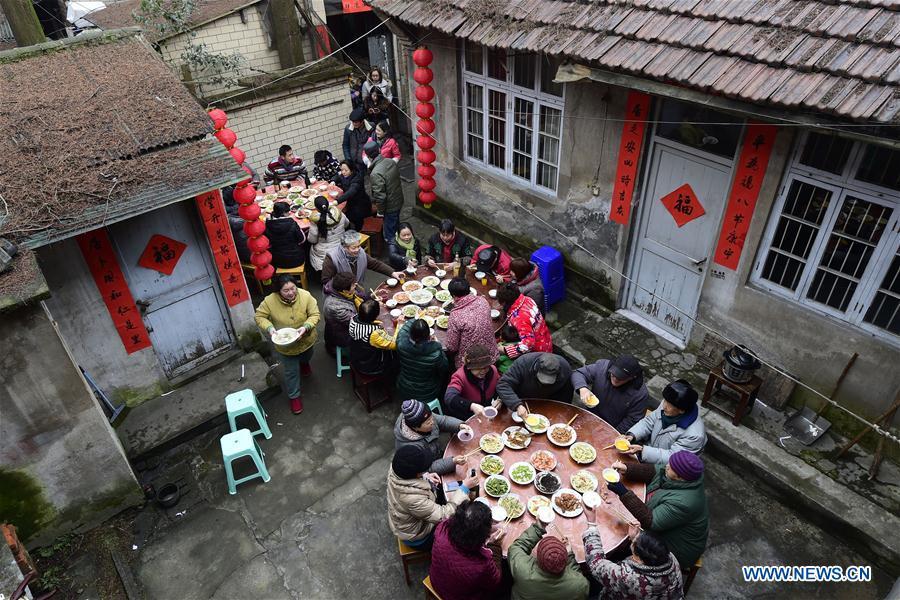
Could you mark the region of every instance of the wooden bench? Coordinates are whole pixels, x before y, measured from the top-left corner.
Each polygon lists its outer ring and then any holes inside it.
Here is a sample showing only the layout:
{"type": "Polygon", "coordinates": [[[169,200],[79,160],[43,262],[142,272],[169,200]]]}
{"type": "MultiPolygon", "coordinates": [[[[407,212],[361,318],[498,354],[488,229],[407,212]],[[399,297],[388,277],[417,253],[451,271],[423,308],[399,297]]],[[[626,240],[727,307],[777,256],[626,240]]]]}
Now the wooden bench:
{"type": "Polygon", "coordinates": [[[399,552],[407,585],[410,586],[411,582],[408,569],[409,565],[418,563],[429,562],[431,557],[430,550],[420,550],[407,545],[397,538],[399,552]]]}

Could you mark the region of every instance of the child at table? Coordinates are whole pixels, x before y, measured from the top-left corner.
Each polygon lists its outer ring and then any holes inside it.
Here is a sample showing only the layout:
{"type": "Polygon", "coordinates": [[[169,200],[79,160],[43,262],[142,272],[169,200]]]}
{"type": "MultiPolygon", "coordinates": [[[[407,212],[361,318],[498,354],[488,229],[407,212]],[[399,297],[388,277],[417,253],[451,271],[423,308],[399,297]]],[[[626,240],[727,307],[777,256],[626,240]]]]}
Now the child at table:
{"type": "Polygon", "coordinates": [[[514,346],[521,341],[518,332],[515,327],[506,322],[501,329],[500,334],[501,341],[497,344],[500,352],[496,365],[500,374],[504,374],[512,365],[514,359],[508,356],[505,349],[510,346],[514,346]]]}

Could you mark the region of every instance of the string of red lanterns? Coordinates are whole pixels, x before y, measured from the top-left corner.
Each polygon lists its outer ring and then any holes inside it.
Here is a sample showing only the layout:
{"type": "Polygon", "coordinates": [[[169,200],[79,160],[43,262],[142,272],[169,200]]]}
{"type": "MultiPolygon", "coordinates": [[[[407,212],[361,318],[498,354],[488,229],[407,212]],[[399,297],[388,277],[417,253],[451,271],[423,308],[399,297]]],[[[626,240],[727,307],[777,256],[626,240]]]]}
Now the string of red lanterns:
{"type": "Polygon", "coordinates": [[[436,184],[434,177],[436,170],[433,164],[436,158],[433,148],[436,142],[432,135],[435,129],[435,122],[431,119],[436,111],[432,102],[436,93],[430,84],[433,79],[433,73],[429,66],[433,59],[433,54],[426,46],[420,46],[413,53],[413,60],[417,67],[414,72],[413,78],[417,85],[415,95],[418,102],[416,109],[416,114],[419,118],[415,128],[419,134],[416,139],[416,143],[419,149],[417,155],[419,179],[417,183],[419,189],[418,198],[425,208],[429,208],[437,197],[434,191],[436,184]]]}
{"type": "Polygon", "coordinates": [[[248,237],[248,247],[251,252],[250,260],[254,267],[254,277],[260,281],[269,281],[273,276],[276,270],[271,264],[272,256],[269,251],[270,243],[265,234],[265,224],[259,220],[261,209],[255,202],[257,192],[251,181],[252,174],[249,168],[245,165],[246,155],[243,151],[235,146],[237,137],[234,131],[225,127],[227,123],[227,115],[222,109],[212,109],[207,113],[213,122],[215,131],[214,135],[225,147],[236,161],[248,174],[247,179],[238,182],[232,195],[239,205],[238,214],[245,222],[243,228],[248,237]]]}

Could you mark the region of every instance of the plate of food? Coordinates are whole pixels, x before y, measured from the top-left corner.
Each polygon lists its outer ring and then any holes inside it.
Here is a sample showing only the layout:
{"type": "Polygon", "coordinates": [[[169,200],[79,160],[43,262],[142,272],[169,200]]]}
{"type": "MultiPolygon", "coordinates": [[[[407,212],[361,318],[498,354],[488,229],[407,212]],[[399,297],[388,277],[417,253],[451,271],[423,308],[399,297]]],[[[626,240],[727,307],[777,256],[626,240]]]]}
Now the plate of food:
{"type": "Polygon", "coordinates": [[[278,199],[278,195],[275,193],[269,193],[264,196],[264,200],[271,203],[275,203],[273,202],[278,199]]]}
{"type": "Polygon", "coordinates": [[[428,305],[433,299],[433,294],[423,289],[418,289],[420,290],[413,291],[409,293],[409,297],[412,302],[418,305],[423,306],[428,305]]]}
{"type": "Polygon", "coordinates": [[[536,471],[530,463],[522,461],[511,465],[509,471],[509,478],[514,482],[521,485],[527,485],[533,483],[536,473],[536,471]]]}
{"type": "Polygon", "coordinates": [[[525,511],[525,506],[520,496],[514,493],[508,493],[499,499],[498,505],[506,510],[509,519],[514,519],[521,517],[525,511]]]}
{"type": "Polygon", "coordinates": [[[529,431],[537,434],[544,433],[550,425],[549,419],[543,415],[535,413],[527,414],[524,421],[529,431]]]}
{"type": "Polygon", "coordinates": [[[504,430],[502,434],[503,443],[509,448],[515,450],[527,448],[531,441],[531,435],[526,429],[519,426],[511,426],[504,430]]]}
{"type": "Polygon", "coordinates": [[[410,302],[410,297],[408,293],[404,292],[398,292],[393,294],[392,298],[399,304],[406,304],[410,302]]]}
{"type": "Polygon", "coordinates": [[[327,183],[321,183],[316,186],[317,190],[321,192],[327,191],[329,187],[327,183]]]}
{"type": "Polygon", "coordinates": [[[435,319],[435,323],[439,329],[448,329],[449,325],[449,316],[445,315],[441,315],[435,319]]]}
{"type": "Polygon", "coordinates": [[[444,279],[444,280],[440,282],[440,288],[447,290],[449,285],[452,280],[450,279],[444,279]]]}
{"type": "Polygon", "coordinates": [[[446,290],[442,289],[435,293],[435,299],[442,303],[447,302],[452,300],[452,295],[446,290]]]}
{"type": "Polygon", "coordinates": [[[583,511],[583,503],[580,494],[574,490],[567,488],[561,488],[551,496],[551,504],[554,510],[563,517],[573,518],[579,516],[583,511]]]}
{"type": "Polygon", "coordinates": [[[336,190],[332,190],[328,192],[329,196],[333,198],[337,198],[339,196],[339,192],[336,190]]]}
{"type": "Polygon", "coordinates": [[[537,473],[534,482],[535,488],[540,492],[546,494],[552,494],[561,488],[562,484],[561,478],[555,473],[547,471],[537,473]]]}
{"type": "Polygon", "coordinates": [[[570,456],[579,464],[588,464],[592,462],[596,459],[597,453],[595,448],[586,442],[575,442],[569,449],[570,456]]]}
{"type": "Polygon", "coordinates": [[[437,318],[443,314],[443,309],[438,306],[429,306],[424,309],[424,314],[433,318],[437,318]]]}
{"type": "Polygon", "coordinates": [[[504,444],[500,435],[496,433],[489,433],[482,436],[479,441],[479,446],[485,453],[492,454],[496,454],[503,450],[504,444]]]}
{"type": "Polygon", "coordinates": [[[441,281],[438,277],[432,276],[427,276],[422,278],[421,283],[426,286],[430,287],[434,287],[439,286],[441,281]]]}
{"type": "Polygon", "coordinates": [[[557,423],[550,426],[547,430],[547,436],[550,442],[558,446],[565,447],[572,445],[577,440],[577,434],[574,428],[563,423],[557,423]]]}
{"type": "Polygon", "coordinates": [[[592,473],[586,470],[580,470],[570,475],[570,483],[573,489],[583,494],[590,491],[594,491],[599,487],[599,482],[596,476],[592,473]]]}
{"type": "Polygon", "coordinates": [[[552,471],[557,466],[558,462],[555,456],[549,450],[538,450],[531,455],[530,460],[531,464],[539,471],[552,471]]]}
{"type": "Polygon", "coordinates": [[[500,311],[496,309],[492,309],[490,312],[490,316],[492,320],[496,320],[500,318],[501,314],[501,312],[500,311]]]}
{"type": "Polygon", "coordinates": [[[263,199],[258,202],[259,207],[264,211],[272,211],[274,204],[274,200],[263,199]]]}
{"type": "Polygon", "coordinates": [[[483,473],[489,476],[499,474],[503,472],[505,464],[502,458],[493,454],[489,454],[481,459],[479,467],[483,473]]]}
{"type": "Polygon", "coordinates": [[[296,215],[301,218],[307,219],[311,216],[311,211],[307,209],[303,208],[299,208],[296,212],[296,215]]]}
{"type": "Polygon", "coordinates": [[[543,507],[549,507],[551,502],[550,499],[545,496],[541,495],[536,495],[529,498],[527,505],[528,510],[533,516],[538,517],[538,511],[543,507]]]}
{"type": "Polygon", "coordinates": [[[289,192],[287,196],[287,200],[292,201],[290,202],[295,203],[302,200],[302,196],[298,193],[294,192],[289,192]]]}
{"type": "Polygon", "coordinates": [[[423,320],[428,324],[429,328],[432,328],[435,324],[435,319],[432,317],[426,314],[422,314],[419,318],[423,320]]]}
{"type": "Polygon", "coordinates": [[[277,346],[284,346],[289,345],[294,342],[299,338],[299,334],[297,330],[293,328],[281,328],[272,333],[272,342],[277,346]]]}
{"type": "Polygon", "coordinates": [[[439,290],[437,288],[429,286],[430,287],[426,287],[423,289],[431,293],[433,297],[439,290]]]}
{"type": "Polygon", "coordinates": [[[499,498],[509,493],[510,489],[510,483],[508,479],[501,475],[497,474],[487,477],[484,483],[484,489],[487,494],[492,497],[499,498]]]}
{"type": "Polygon", "coordinates": [[[420,290],[424,287],[422,283],[416,280],[409,280],[404,283],[401,287],[403,291],[407,292],[411,292],[415,291],[420,290]]]}
{"type": "Polygon", "coordinates": [[[318,194],[317,190],[311,188],[309,189],[305,189],[303,190],[299,193],[301,197],[307,198],[311,198],[317,196],[318,194]]]}
{"type": "Polygon", "coordinates": [[[417,317],[419,309],[414,305],[408,305],[402,308],[402,315],[407,319],[413,319],[417,317]]]}

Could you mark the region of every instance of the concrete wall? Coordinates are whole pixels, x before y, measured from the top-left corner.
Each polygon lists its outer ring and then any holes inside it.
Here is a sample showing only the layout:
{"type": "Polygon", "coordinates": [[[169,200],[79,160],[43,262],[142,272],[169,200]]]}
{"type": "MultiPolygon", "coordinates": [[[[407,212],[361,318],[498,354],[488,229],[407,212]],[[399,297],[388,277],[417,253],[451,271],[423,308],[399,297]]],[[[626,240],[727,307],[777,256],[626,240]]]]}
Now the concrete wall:
{"type": "Polygon", "coordinates": [[[73,528],[94,526],[126,507],[139,503],[143,497],[119,442],[77,368],[41,303],[20,308],[3,314],[0,321],[0,438],[4,441],[0,450],[0,503],[10,514],[0,510],[0,521],[10,519],[19,529],[21,536],[32,544],[44,543],[73,528]]]}
{"type": "Polygon", "coordinates": [[[262,174],[267,164],[277,156],[278,147],[283,144],[291,145],[295,155],[302,157],[311,170],[314,152],[320,149],[329,150],[339,160],[343,158],[342,149],[343,130],[349,123],[348,119],[351,105],[345,77],[337,77],[306,86],[302,86],[286,92],[277,92],[265,97],[228,109],[229,125],[238,136],[238,145],[247,155],[248,162],[262,174]]]}

